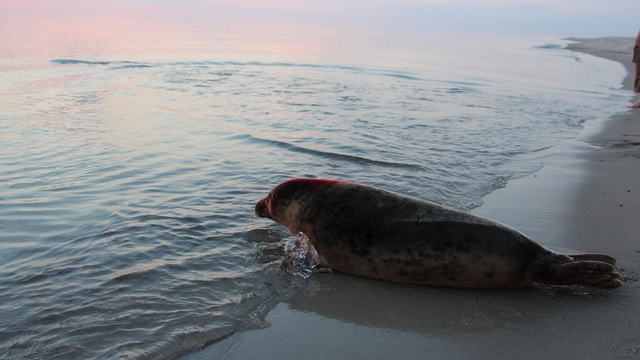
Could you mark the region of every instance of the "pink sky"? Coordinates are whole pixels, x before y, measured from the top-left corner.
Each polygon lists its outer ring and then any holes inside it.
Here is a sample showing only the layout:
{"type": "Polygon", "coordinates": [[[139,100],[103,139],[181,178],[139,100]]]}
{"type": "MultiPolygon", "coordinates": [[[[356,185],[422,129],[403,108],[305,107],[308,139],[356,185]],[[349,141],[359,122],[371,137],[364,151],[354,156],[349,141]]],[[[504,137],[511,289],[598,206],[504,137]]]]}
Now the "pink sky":
{"type": "Polygon", "coordinates": [[[486,29],[499,31],[557,33],[568,36],[584,36],[635,35],[640,25],[637,15],[640,11],[640,1],[636,0],[475,0],[259,0],[63,0],[56,1],[43,0],[0,0],[0,16],[48,16],[87,17],[92,16],[143,19],[148,20],[207,21],[234,16],[249,16],[284,17],[300,19],[309,18],[337,18],[349,21],[387,21],[399,23],[412,23],[430,26],[448,26],[456,28],[486,29]]]}

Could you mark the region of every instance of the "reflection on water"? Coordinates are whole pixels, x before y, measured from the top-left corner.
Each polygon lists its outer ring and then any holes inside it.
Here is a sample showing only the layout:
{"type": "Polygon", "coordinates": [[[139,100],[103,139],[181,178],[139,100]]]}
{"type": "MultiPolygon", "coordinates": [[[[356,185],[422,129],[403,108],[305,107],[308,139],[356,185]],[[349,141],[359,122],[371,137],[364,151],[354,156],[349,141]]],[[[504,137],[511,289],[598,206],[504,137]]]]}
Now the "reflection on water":
{"type": "Polygon", "coordinates": [[[575,135],[583,122],[593,120],[624,99],[613,89],[618,69],[599,62],[578,63],[558,49],[533,49],[538,40],[420,35],[342,26],[329,28],[268,23],[236,24],[137,24],[120,21],[55,21],[4,19],[0,28],[0,145],[0,313],[0,352],[5,358],[177,357],[238,330],[263,325],[262,317],[278,299],[289,297],[300,281],[278,269],[284,253],[279,242],[288,235],[282,227],[254,218],[253,207],[275,184],[297,175],[351,179],[469,210],[480,203],[481,197],[512,178],[536,170],[554,150],[554,146],[575,135]]]}

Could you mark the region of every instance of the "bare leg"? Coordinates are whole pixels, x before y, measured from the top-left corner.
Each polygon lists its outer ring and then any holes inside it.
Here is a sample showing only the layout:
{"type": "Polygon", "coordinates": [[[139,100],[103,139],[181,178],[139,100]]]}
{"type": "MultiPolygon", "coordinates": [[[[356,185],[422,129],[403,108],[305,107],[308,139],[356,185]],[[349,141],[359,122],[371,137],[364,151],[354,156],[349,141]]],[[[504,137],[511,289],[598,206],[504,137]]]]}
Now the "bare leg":
{"type": "Polygon", "coordinates": [[[634,87],[634,91],[636,92],[640,92],[640,63],[635,63],[635,68],[634,87]]]}

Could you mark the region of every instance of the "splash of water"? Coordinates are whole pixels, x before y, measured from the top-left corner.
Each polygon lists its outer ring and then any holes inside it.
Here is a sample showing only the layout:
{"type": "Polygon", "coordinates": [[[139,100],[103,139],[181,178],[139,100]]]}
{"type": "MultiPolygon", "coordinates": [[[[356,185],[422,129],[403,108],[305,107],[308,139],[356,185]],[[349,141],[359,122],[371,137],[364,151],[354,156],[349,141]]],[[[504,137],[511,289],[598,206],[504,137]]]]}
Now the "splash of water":
{"type": "Polygon", "coordinates": [[[307,278],[312,274],[314,269],[319,263],[319,255],[305,234],[301,232],[297,234],[289,237],[283,240],[284,249],[287,255],[286,259],[282,262],[282,268],[295,275],[307,278]]]}

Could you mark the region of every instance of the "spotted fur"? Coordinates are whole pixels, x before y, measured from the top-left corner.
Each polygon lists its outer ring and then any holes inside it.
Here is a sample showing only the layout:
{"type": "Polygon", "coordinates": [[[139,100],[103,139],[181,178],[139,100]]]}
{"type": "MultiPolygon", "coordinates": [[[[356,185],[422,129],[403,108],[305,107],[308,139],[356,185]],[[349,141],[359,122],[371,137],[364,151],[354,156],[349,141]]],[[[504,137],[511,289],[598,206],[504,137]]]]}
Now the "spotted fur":
{"type": "Polygon", "coordinates": [[[514,229],[487,219],[444,207],[434,203],[405,196],[377,188],[351,182],[320,179],[293,179],[276,186],[267,196],[256,204],[256,215],[269,218],[286,226],[295,234],[301,231],[307,235],[320,256],[320,264],[337,271],[389,281],[440,286],[483,288],[510,288],[526,286],[534,282],[553,284],[579,284],[613,288],[623,284],[613,258],[603,255],[578,255],[574,257],[556,253],[545,248],[514,229]]]}

